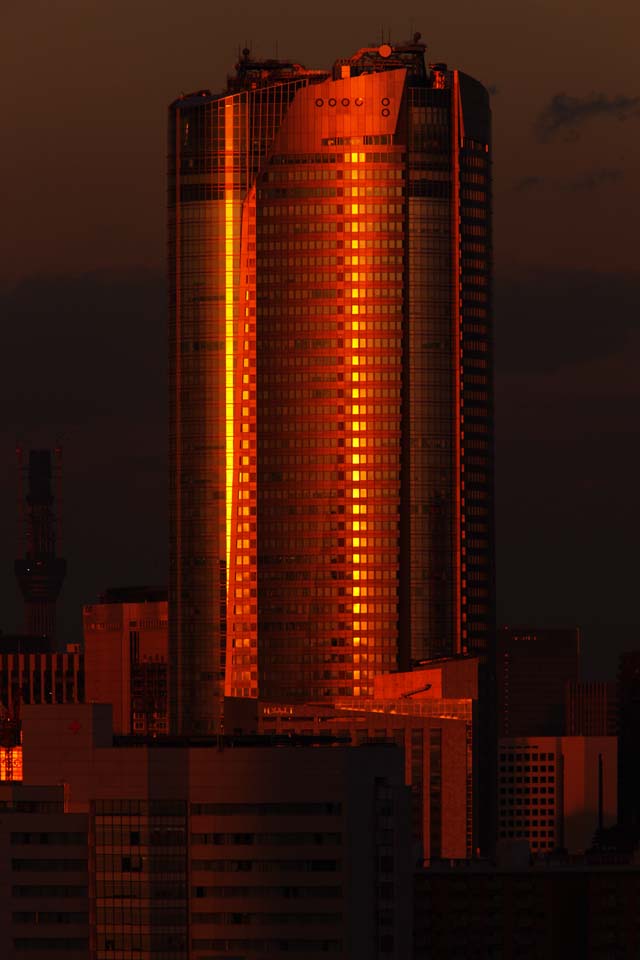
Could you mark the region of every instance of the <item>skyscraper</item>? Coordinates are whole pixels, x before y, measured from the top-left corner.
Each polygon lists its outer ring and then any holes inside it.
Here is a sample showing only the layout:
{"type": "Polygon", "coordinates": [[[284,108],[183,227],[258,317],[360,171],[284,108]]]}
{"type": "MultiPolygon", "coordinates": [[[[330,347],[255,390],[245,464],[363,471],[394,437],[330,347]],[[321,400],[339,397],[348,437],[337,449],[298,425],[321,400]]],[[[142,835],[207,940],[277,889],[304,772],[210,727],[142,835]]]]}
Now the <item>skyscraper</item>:
{"type": "Polygon", "coordinates": [[[498,631],[496,643],[497,704],[499,735],[503,737],[550,736],[562,736],[566,731],[565,701],[567,684],[578,682],[580,663],[580,631],[576,628],[538,629],[534,627],[503,627],[498,631]]]}
{"type": "Polygon", "coordinates": [[[365,48],[322,73],[285,61],[254,61],[246,50],[223,95],[202,91],[182,97],[170,107],[169,190],[171,457],[170,633],[172,710],[178,729],[205,733],[217,728],[221,694],[295,700],[371,695],[373,675],[432,657],[487,649],[493,625],[493,447],[491,341],[490,113],[487,92],[477,81],[440,63],[428,67],[418,35],[412,43],[365,48]]]}

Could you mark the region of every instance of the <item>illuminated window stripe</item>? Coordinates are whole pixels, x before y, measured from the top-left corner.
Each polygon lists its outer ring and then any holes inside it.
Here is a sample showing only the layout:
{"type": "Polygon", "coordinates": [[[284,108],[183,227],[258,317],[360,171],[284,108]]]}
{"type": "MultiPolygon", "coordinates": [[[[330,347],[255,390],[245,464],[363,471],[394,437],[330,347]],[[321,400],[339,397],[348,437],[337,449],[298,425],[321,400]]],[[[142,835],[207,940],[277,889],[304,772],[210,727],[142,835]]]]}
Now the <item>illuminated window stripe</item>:
{"type": "Polygon", "coordinates": [[[233,124],[234,104],[231,98],[225,101],[224,123],[225,127],[224,203],[225,207],[225,441],[226,463],[226,569],[227,591],[229,586],[232,515],[234,422],[234,279],[233,267],[234,245],[234,128],[233,124]]]}

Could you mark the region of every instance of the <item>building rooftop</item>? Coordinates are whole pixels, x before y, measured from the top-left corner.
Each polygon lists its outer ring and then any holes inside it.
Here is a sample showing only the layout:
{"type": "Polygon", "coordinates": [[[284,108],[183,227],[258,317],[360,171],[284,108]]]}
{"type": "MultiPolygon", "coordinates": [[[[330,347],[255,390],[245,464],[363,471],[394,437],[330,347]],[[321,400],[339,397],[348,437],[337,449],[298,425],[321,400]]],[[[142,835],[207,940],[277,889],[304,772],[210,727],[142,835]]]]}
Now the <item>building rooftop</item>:
{"type": "Polygon", "coordinates": [[[130,586],[107,588],[99,598],[99,603],[106,604],[139,603],[167,601],[168,597],[167,587],[142,585],[140,586],[130,586]]]}

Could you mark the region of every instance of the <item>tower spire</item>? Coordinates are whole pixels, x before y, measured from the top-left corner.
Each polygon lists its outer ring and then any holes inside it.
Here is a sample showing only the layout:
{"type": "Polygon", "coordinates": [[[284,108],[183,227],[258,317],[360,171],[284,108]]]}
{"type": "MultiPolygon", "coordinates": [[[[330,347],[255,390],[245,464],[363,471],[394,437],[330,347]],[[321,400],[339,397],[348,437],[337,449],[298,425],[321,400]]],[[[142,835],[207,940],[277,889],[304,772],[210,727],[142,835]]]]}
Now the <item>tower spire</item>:
{"type": "Polygon", "coordinates": [[[19,473],[20,555],[15,562],[14,569],[25,603],[25,629],[28,634],[55,638],[56,628],[56,605],[66,572],[66,560],[58,556],[60,503],[59,481],[61,469],[61,449],[57,448],[53,453],[49,450],[30,450],[27,468],[23,464],[23,450],[19,447],[17,451],[19,473]],[[22,491],[26,473],[26,497],[22,491]]]}

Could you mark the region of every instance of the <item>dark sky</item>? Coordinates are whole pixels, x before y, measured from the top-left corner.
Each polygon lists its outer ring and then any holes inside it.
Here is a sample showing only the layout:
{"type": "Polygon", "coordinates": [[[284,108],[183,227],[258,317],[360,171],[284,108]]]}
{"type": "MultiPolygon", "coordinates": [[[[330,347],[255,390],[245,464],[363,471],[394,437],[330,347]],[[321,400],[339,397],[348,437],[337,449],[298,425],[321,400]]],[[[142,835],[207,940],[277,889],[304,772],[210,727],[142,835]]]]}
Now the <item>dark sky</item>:
{"type": "Polygon", "coordinates": [[[251,2],[227,3],[211,0],[37,0],[4,8],[0,52],[2,243],[0,266],[2,447],[6,464],[0,488],[0,628],[16,629],[22,615],[11,572],[16,548],[16,439],[27,447],[65,445],[64,529],[69,571],[62,607],[68,639],[80,635],[80,606],[109,585],[166,581],[166,318],[164,288],[164,189],[166,104],[183,90],[221,88],[241,46],[250,45],[255,56],[287,56],[313,67],[325,67],[360,46],[421,31],[432,60],[442,60],[481,79],[494,93],[497,461],[499,613],[501,622],[582,625],[587,675],[614,671],[617,650],[640,645],[637,575],[640,391],[640,274],[637,233],[640,216],[640,79],[636,62],[640,14],[635,0],[529,0],[491,0],[430,5],[322,1],[322,15],[300,15],[300,4],[251,2]]]}

